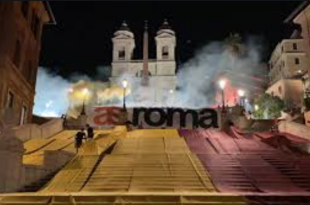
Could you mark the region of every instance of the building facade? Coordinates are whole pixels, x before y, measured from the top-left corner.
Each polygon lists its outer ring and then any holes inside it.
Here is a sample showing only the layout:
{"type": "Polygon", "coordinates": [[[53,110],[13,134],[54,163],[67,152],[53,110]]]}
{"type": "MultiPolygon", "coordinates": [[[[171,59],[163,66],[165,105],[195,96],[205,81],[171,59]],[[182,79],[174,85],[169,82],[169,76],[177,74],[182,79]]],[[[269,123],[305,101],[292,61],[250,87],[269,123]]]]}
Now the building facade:
{"type": "MultiPolygon", "coordinates": [[[[298,33],[304,41],[304,48],[306,52],[308,59],[310,59],[310,12],[310,2],[306,1],[304,2],[302,2],[291,14],[284,22],[290,24],[294,24],[299,26],[298,33]]],[[[308,63],[308,73],[310,70],[310,60],[308,63]]]]}
{"type": "Polygon", "coordinates": [[[272,54],[269,63],[269,67],[270,71],[269,73],[270,83],[272,84],[276,82],[281,79],[294,78],[292,77],[298,76],[306,72],[307,72],[308,63],[308,59],[306,54],[305,41],[302,39],[284,39],[277,45],[272,54]]]}
{"type": "Polygon", "coordinates": [[[20,125],[31,121],[32,117],[32,111],[34,104],[35,88],[37,71],[38,67],[41,44],[41,38],[43,25],[47,23],[55,23],[53,15],[47,2],[35,1],[0,1],[0,31],[1,35],[0,42],[0,110],[2,114],[6,110],[11,110],[16,118],[16,125],[20,125]]]}
{"type": "Polygon", "coordinates": [[[303,99],[309,89],[309,78],[307,77],[310,70],[310,28],[309,24],[310,14],[310,6],[309,2],[302,2],[284,22],[284,23],[292,25],[296,28],[292,33],[290,39],[284,39],[277,45],[272,54],[269,63],[269,73],[270,83],[266,92],[279,97],[284,100],[289,107],[292,106],[303,107],[303,99]]]}
{"type": "Polygon", "coordinates": [[[269,86],[265,93],[267,93],[273,96],[276,96],[283,100],[285,104],[288,108],[302,107],[303,103],[303,82],[299,79],[281,79],[269,86]]]}
{"type": "Polygon", "coordinates": [[[135,38],[133,34],[126,23],[123,23],[119,30],[116,31],[112,40],[113,46],[112,75],[110,79],[111,83],[121,85],[121,81],[124,79],[128,79],[131,92],[129,104],[137,105],[138,104],[143,105],[143,102],[152,102],[158,106],[166,106],[162,104],[176,88],[176,67],[175,54],[176,40],[175,33],[171,28],[166,20],[165,20],[163,24],[159,29],[155,38],[156,46],[156,59],[148,59],[148,34],[146,29],[144,36],[144,43],[143,60],[137,60],[133,59],[133,54],[135,47],[135,38]],[[141,84],[145,70],[147,72],[148,82],[147,87],[141,84]]]}

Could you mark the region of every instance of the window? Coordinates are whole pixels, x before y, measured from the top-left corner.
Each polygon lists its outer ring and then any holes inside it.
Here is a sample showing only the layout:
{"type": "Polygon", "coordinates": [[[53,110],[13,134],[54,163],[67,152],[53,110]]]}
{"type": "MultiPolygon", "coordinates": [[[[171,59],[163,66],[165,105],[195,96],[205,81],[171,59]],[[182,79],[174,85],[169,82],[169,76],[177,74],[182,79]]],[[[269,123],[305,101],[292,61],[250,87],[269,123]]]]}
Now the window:
{"type": "Polygon", "coordinates": [[[124,60],[125,58],[125,49],[121,50],[120,49],[118,56],[119,60],[124,60]]]}
{"type": "MultiPolygon", "coordinates": [[[[136,73],[136,77],[142,77],[143,75],[143,70],[141,70],[136,73]]],[[[148,71],[148,76],[152,76],[152,75],[150,71],[148,71]]]]}
{"type": "Polygon", "coordinates": [[[32,62],[30,61],[28,61],[27,65],[26,63],[25,74],[27,75],[25,75],[28,82],[31,83],[32,83],[33,71],[32,66],[32,62]]]}
{"type": "Polygon", "coordinates": [[[20,121],[20,125],[22,125],[28,122],[27,121],[28,110],[25,104],[23,104],[21,112],[20,121]]]}
{"type": "Polygon", "coordinates": [[[295,58],[295,63],[296,65],[300,63],[299,58],[295,58]]]}
{"type": "Polygon", "coordinates": [[[169,55],[168,49],[169,50],[168,46],[164,46],[162,49],[162,58],[164,59],[168,59],[169,55]]]}
{"type": "Polygon", "coordinates": [[[22,1],[21,8],[22,13],[25,18],[26,20],[27,18],[28,12],[29,2],[27,1],[22,1]]]}
{"type": "Polygon", "coordinates": [[[14,56],[13,58],[13,62],[18,69],[20,65],[21,55],[21,43],[19,39],[17,39],[15,46],[14,56]]]}
{"type": "Polygon", "coordinates": [[[34,9],[33,11],[33,15],[31,25],[31,29],[36,39],[38,38],[38,30],[40,25],[38,24],[40,24],[40,20],[38,16],[36,14],[34,9]]]}
{"type": "Polygon", "coordinates": [[[282,87],[280,86],[279,85],[278,90],[279,94],[282,95],[282,87]]]}
{"type": "Polygon", "coordinates": [[[297,50],[297,44],[295,43],[293,43],[293,50],[297,50]]]}
{"type": "Polygon", "coordinates": [[[6,105],[7,108],[13,108],[14,104],[14,94],[13,93],[9,91],[8,93],[6,105]]]}

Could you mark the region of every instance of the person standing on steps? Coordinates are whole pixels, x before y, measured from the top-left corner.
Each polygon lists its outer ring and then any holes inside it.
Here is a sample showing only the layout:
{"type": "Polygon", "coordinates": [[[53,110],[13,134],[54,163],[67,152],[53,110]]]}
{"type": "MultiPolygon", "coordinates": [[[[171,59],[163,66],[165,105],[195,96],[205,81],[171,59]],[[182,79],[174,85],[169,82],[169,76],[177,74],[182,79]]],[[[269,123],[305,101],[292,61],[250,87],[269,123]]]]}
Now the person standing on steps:
{"type": "Polygon", "coordinates": [[[86,125],[87,129],[87,135],[88,139],[93,139],[94,135],[94,131],[92,127],[88,124],[86,125]]]}
{"type": "Polygon", "coordinates": [[[82,142],[86,135],[84,131],[84,128],[83,128],[78,132],[76,134],[75,139],[75,143],[76,153],[78,153],[78,149],[81,147],[83,142],[82,142]]]}

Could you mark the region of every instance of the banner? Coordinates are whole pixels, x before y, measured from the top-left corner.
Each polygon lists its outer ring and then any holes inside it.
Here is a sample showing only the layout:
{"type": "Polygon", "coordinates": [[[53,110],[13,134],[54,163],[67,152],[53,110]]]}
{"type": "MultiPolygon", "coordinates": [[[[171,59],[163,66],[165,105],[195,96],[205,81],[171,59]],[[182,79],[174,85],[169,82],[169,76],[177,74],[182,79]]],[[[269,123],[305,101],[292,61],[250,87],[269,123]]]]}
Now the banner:
{"type": "MultiPolygon", "coordinates": [[[[189,129],[198,128],[203,128],[218,127],[218,112],[214,109],[208,108],[196,110],[191,109],[173,108],[146,108],[143,107],[139,108],[127,108],[127,115],[125,121],[133,127],[148,128],[191,128],[189,129]]],[[[88,123],[95,127],[109,127],[114,126],[122,122],[122,117],[124,117],[124,113],[120,107],[94,107],[88,114],[88,123]]]]}

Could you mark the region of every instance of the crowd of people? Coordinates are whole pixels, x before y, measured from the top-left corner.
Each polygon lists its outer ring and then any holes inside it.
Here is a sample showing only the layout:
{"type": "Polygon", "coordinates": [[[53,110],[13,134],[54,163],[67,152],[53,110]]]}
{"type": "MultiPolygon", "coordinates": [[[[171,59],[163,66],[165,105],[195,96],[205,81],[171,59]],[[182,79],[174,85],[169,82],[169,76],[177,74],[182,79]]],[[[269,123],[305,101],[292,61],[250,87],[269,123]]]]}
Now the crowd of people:
{"type": "Polygon", "coordinates": [[[82,146],[83,142],[83,140],[87,141],[88,140],[92,140],[94,137],[94,130],[88,123],[86,126],[86,132],[88,133],[85,133],[85,128],[81,128],[81,130],[76,133],[75,138],[75,144],[76,152],[78,152],[78,149],[82,146]]]}

